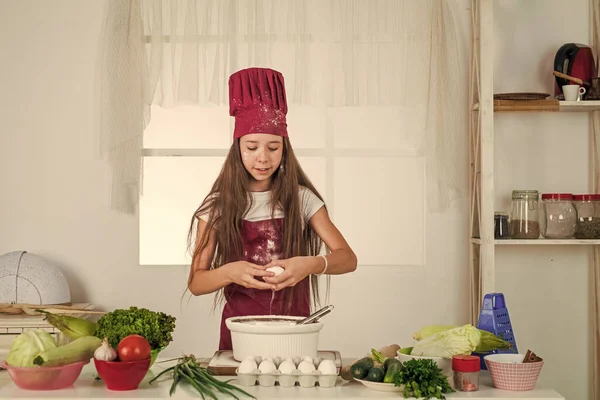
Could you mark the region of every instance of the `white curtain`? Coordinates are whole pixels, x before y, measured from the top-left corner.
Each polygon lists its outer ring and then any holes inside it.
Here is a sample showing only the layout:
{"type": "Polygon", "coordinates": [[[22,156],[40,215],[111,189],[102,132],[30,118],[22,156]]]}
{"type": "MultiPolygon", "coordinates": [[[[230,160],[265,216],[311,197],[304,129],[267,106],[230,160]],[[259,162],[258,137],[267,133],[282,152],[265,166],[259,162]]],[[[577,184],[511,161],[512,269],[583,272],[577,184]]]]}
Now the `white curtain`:
{"type": "Polygon", "coordinates": [[[143,130],[149,120],[149,105],[154,104],[169,108],[180,104],[228,104],[228,76],[236,70],[253,66],[269,67],[281,71],[285,77],[289,103],[327,107],[395,106],[408,129],[398,133],[409,138],[419,153],[427,157],[428,185],[428,209],[442,212],[453,199],[464,196],[467,169],[457,166],[457,154],[461,146],[466,146],[468,84],[462,80],[457,29],[447,0],[133,0],[129,2],[113,0],[109,16],[107,49],[103,82],[106,112],[104,149],[113,167],[113,208],[128,212],[135,210],[140,179],[140,147],[143,130]]]}

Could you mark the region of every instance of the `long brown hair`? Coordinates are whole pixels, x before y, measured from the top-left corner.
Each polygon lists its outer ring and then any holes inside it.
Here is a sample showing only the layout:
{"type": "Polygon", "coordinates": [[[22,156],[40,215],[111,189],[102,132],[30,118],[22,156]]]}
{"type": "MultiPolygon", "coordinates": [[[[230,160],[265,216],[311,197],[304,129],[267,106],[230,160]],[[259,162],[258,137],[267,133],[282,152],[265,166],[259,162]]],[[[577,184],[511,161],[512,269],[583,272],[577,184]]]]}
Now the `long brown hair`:
{"type": "MultiPolygon", "coordinates": [[[[192,259],[192,268],[208,244],[210,232],[214,230],[216,238],[215,257],[211,261],[210,269],[215,269],[227,263],[244,259],[241,230],[243,217],[252,205],[252,197],[248,195],[248,187],[251,177],[243,165],[240,153],[239,139],[235,139],[220,172],[210,191],[192,217],[188,235],[188,247],[193,248],[192,259]],[[207,227],[199,238],[196,229],[199,215],[208,214],[207,227]]],[[[320,238],[308,223],[303,225],[302,207],[300,203],[299,188],[303,186],[312,191],[320,200],[325,201],[302,169],[294,153],[289,138],[283,137],[283,154],[280,168],[272,175],[271,196],[271,209],[272,215],[277,207],[281,208],[284,216],[284,225],[282,249],[282,257],[286,259],[297,256],[317,256],[324,244],[320,238]]],[[[318,277],[311,274],[312,303],[314,307],[320,304],[320,298],[318,277]]],[[[284,308],[288,313],[292,303],[294,287],[287,287],[284,296],[284,308]]],[[[214,306],[225,298],[221,288],[215,297],[214,306]]],[[[329,276],[327,282],[329,287],[329,276]]]]}

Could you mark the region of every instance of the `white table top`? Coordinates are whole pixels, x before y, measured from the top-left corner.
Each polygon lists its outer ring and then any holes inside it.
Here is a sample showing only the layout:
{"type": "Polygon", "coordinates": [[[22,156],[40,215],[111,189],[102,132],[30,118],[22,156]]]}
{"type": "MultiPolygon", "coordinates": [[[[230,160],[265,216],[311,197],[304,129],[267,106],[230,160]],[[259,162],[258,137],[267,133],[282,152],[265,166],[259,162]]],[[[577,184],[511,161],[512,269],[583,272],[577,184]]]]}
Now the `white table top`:
{"type": "MultiPolygon", "coordinates": [[[[170,379],[164,381],[162,377],[151,385],[147,382],[170,365],[166,363],[155,364],[137,390],[120,392],[107,390],[101,380],[94,379],[97,375],[92,361],[83,370],[81,375],[72,387],[60,390],[50,391],[28,391],[20,389],[13,383],[7,371],[0,371],[0,398],[29,399],[128,399],[168,398],[177,399],[201,399],[199,395],[186,386],[178,386],[177,390],[173,396],[169,398],[170,379]]],[[[302,388],[298,386],[290,388],[276,386],[272,387],[240,387],[258,399],[285,399],[289,398],[312,399],[344,399],[353,400],[371,398],[402,398],[401,393],[387,393],[374,391],[365,387],[360,382],[347,382],[338,377],[338,382],[334,388],[302,388]]],[[[492,388],[491,382],[483,371],[479,391],[467,393],[458,392],[447,395],[447,399],[466,398],[473,400],[496,399],[532,399],[545,400],[565,398],[554,390],[542,388],[526,392],[515,392],[503,391],[492,388]]],[[[237,385],[236,377],[219,377],[223,379],[233,379],[232,383],[237,385]]],[[[241,394],[240,400],[248,398],[241,394]]]]}

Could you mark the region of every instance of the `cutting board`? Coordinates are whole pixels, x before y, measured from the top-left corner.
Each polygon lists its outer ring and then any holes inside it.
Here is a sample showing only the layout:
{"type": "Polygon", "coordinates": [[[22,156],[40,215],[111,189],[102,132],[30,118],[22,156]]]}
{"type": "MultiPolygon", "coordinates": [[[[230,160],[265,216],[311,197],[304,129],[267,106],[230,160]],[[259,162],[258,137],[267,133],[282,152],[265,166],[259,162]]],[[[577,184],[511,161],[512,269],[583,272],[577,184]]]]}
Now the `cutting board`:
{"type": "MultiPolygon", "coordinates": [[[[212,372],[215,375],[222,375],[231,376],[236,375],[236,370],[240,363],[233,358],[233,352],[230,350],[218,350],[213,356],[208,365],[208,370],[212,372]]],[[[317,352],[317,356],[322,360],[328,359],[333,360],[337,368],[339,374],[342,364],[341,354],[337,351],[325,350],[321,350],[317,352]]]]}

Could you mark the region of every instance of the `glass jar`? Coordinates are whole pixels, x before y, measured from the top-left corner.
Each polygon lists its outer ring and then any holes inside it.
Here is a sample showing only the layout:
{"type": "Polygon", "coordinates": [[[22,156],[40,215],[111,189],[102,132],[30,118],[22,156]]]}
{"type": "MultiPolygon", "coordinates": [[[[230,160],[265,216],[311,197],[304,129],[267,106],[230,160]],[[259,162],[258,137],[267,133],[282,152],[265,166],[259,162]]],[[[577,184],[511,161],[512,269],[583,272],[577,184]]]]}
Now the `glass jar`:
{"type": "Polygon", "coordinates": [[[577,214],[573,200],[573,194],[553,193],[546,193],[542,195],[542,209],[540,221],[541,225],[541,233],[543,237],[550,239],[565,239],[572,238],[575,233],[577,218],[577,214]]]}
{"type": "Polygon", "coordinates": [[[503,212],[496,212],[494,216],[495,224],[495,239],[507,239],[510,237],[509,218],[508,214],[503,212]]]}
{"type": "Polygon", "coordinates": [[[512,193],[510,231],[510,235],[512,239],[535,239],[539,238],[540,233],[538,203],[540,193],[536,190],[514,190],[512,193]]]}
{"type": "Polygon", "coordinates": [[[600,239],[600,194],[584,194],[582,195],[574,195],[573,200],[577,213],[577,220],[574,238],[583,239],[600,239]]]}
{"type": "Polygon", "coordinates": [[[454,355],[452,359],[453,381],[455,390],[465,392],[477,391],[479,387],[480,361],[481,362],[479,357],[471,355],[454,355]]]}

